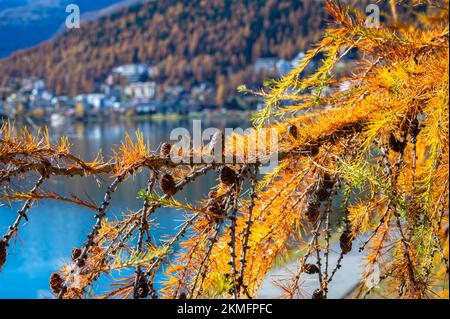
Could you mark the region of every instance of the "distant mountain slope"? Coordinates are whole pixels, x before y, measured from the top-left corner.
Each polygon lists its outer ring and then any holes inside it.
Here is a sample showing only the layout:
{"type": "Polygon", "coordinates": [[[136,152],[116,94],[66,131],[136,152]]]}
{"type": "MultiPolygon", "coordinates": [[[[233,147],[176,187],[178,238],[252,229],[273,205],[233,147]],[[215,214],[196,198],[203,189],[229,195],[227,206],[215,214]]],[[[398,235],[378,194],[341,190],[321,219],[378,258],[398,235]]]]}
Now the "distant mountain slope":
{"type": "Polygon", "coordinates": [[[122,0],[118,2],[96,11],[90,11],[87,13],[82,15],[82,20],[85,21],[90,21],[95,20],[104,16],[109,15],[122,8],[125,8],[133,6],[138,4],[147,2],[152,1],[158,1],[156,0],[122,0]]]}
{"type": "Polygon", "coordinates": [[[114,4],[121,3],[135,2],[140,0],[36,0],[0,0],[0,57],[4,57],[16,50],[32,46],[51,38],[63,24],[67,15],[65,8],[70,2],[79,5],[82,14],[89,12],[91,16],[95,17],[94,11],[107,7],[113,7],[114,4]]]}
{"type": "Polygon", "coordinates": [[[134,62],[151,62],[159,67],[159,82],[188,85],[204,81],[214,82],[219,85],[225,86],[234,85],[233,81],[244,83],[248,74],[244,70],[259,57],[276,56],[282,58],[292,58],[319,37],[324,28],[323,21],[325,17],[322,1],[301,0],[297,1],[283,0],[202,0],[198,1],[186,0],[154,1],[120,10],[98,20],[84,24],[80,30],[70,30],[52,40],[37,47],[17,53],[0,62],[0,85],[7,83],[12,77],[33,76],[44,78],[51,89],[58,94],[75,94],[83,92],[90,92],[96,89],[96,83],[103,80],[113,67],[120,64],[134,62]]]}

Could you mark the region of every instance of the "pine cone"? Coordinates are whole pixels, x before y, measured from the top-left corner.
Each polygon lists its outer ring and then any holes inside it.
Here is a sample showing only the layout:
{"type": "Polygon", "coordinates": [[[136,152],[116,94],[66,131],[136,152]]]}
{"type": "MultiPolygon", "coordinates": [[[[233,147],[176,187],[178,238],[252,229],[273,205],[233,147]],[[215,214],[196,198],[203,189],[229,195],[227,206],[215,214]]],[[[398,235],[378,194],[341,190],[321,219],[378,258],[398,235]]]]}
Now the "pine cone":
{"type": "Polygon", "coordinates": [[[313,147],[309,150],[309,152],[311,157],[314,157],[318,155],[319,153],[319,148],[315,146],[313,147]]]}
{"type": "Polygon", "coordinates": [[[53,273],[50,278],[50,287],[52,291],[55,295],[58,295],[61,291],[63,287],[63,281],[61,277],[58,273],[53,273]]]}
{"type": "Polygon", "coordinates": [[[82,251],[82,249],[80,248],[74,248],[72,251],[71,258],[73,262],[76,262],[81,255],[82,251]]]}
{"type": "Polygon", "coordinates": [[[319,273],[319,268],[314,264],[305,264],[303,268],[303,270],[306,274],[310,274],[310,275],[314,274],[319,273]]]}
{"type": "Polygon", "coordinates": [[[320,203],[315,195],[311,195],[308,199],[306,210],[305,214],[308,220],[311,224],[315,224],[317,221],[320,215],[320,203]]]}
{"type": "Polygon", "coordinates": [[[327,173],[325,173],[323,177],[323,181],[322,183],[324,188],[327,189],[332,189],[334,186],[335,182],[333,178],[327,173]]]}
{"type": "Polygon", "coordinates": [[[215,190],[211,191],[208,193],[208,197],[211,199],[217,197],[218,194],[217,191],[213,191],[215,190]]]}
{"type": "Polygon", "coordinates": [[[227,166],[223,166],[220,172],[220,179],[222,183],[226,185],[233,185],[236,179],[236,175],[235,171],[227,166]]]}
{"type": "Polygon", "coordinates": [[[160,148],[160,156],[165,157],[169,157],[171,152],[172,145],[171,144],[166,142],[167,143],[163,143],[160,148]]]}
{"type": "Polygon", "coordinates": [[[208,205],[207,210],[212,213],[217,215],[221,214],[222,210],[222,205],[217,201],[215,201],[208,205]]]}
{"type": "Polygon", "coordinates": [[[324,294],[322,290],[321,289],[317,289],[313,292],[312,297],[312,299],[324,299],[324,294]]]}
{"type": "Polygon", "coordinates": [[[175,194],[176,190],[176,184],[172,176],[168,174],[165,174],[162,178],[160,182],[160,185],[162,190],[167,196],[171,196],[175,194]]]}
{"type": "Polygon", "coordinates": [[[144,274],[140,274],[139,277],[137,284],[134,291],[134,297],[137,299],[143,299],[147,298],[150,292],[150,290],[144,274]]]}
{"type": "Polygon", "coordinates": [[[298,129],[296,125],[293,124],[289,126],[287,131],[288,131],[289,134],[295,139],[299,138],[298,137],[298,129]]]}
{"type": "Polygon", "coordinates": [[[403,141],[399,141],[394,134],[391,133],[389,139],[389,148],[395,152],[399,153],[403,151],[406,145],[405,144],[403,141]]]}
{"type": "Polygon", "coordinates": [[[186,293],[182,292],[181,294],[180,292],[179,299],[183,300],[188,298],[187,297],[186,293]]]}
{"type": "Polygon", "coordinates": [[[313,205],[309,206],[308,206],[306,213],[306,216],[308,220],[311,224],[315,224],[317,221],[320,215],[320,211],[319,206],[313,205]]]}
{"type": "Polygon", "coordinates": [[[209,214],[207,216],[209,220],[213,223],[216,223],[220,221],[223,217],[221,217],[222,213],[224,209],[224,205],[223,201],[215,199],[210,202],[207,207],[207,210],[209,214]]]}
{"type": "Polygon", "coordinates": [[[6,242],[2,240],[0,242],[0,270],[1,270],[6,261],[7,251],[7,249],[6,242]]]}
{"type": "Polygon", "coordinates": [[[317,192],[317,196],[319,201],[325,201],[330,198],[331,193],[324,187],[322,186],[317,192]]]}
{"type": "Polygon", "coordinates": [[[351,231],[347,230],[341,234],[340,241],[340,247],[343,254],[348,254],[352,249],[352,235],[351,231]]]}

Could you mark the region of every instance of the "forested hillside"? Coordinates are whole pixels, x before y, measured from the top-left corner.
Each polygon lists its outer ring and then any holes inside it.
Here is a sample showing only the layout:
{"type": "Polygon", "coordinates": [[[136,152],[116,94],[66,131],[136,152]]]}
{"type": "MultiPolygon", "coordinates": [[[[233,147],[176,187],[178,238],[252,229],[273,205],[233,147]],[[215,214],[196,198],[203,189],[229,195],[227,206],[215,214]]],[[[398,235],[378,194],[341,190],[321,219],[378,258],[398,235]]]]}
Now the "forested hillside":
{"type": "Polygon", "coordinates": [[[94,91],[114,66],[126,63],[137,62],[156,64],[159,70],[158,81],[165,84],[182,84],[186,86],[205,81],[215,83],[220,91],[225,93],[235,89],[237,85],[255,80],[249,66],[258,58],[272,56],[292,59],[300,50],[304,50],[318,38],[323,27],[325,15],[322,1],[252,0],[214,0],[202,1],[180,0],[169,0],[151,2],[121,10],[99,20],[83,24],[81,29],[69,30],[54,40],[24,51],[19,52],[0,62],[0,85],[4,85],[15,77],[33,76],[45,79],[49,88],[57,94],[74,94],[94,91]]]}

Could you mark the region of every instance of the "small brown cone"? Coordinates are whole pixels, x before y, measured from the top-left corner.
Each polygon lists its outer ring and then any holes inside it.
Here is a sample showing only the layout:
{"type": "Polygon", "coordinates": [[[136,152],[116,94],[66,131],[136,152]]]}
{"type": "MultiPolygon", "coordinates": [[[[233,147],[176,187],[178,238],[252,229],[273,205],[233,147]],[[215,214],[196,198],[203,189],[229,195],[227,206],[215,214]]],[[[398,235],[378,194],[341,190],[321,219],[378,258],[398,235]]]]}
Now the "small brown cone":
{"type": "Polygon", "coordinates": [[[147,284],[145,283],[141,283],[137,289],[137,291],[136,293],[140,299],[144,299],[148,297],[150,291],[147,284]]]}
{"type": "Polygon", "coordinates": [[[319,207],[314,205],[315,206],[309,206],[306,212],[306,216],[308,220],[311,224],[315,224],[317,221],[320,215],[320,212],[319,207]]]}
{"type": "Polygon", "coordinates": [[[323,291],[321,289],[317,289],[313,292],[312,299],[324,299],[325,297],[323,291]]]}
{"type": "Polygon", "coordinates": [[[53,273],[50,278],[50,285],[52,292],[56,295],[58,295],[61,291],[63,287],[63,281],[61,277],[58,273],[53,273]]]}
{"type": "Polygon", "coordinates": [[[165,157],[169,157],[172,147],[173,146],[169,143],[166,142],[162,144],[160,148],[160,156],[165,157]]]}
{"type": "Polygon", "coordinates": [[[332,189],[334,186],[335,182],[333,178],[327,173],[325,173],[323,177],[323,181],[322,184],[325,189],[332,189]]]}
{"type": "Polygon", "coordinates": [[[320,203],[315,195],[313,193],[308,199],[306,207],[306,211],[305,214],[308,220],[311,224],[315,224],[317,221],[320,215],[320,203]]]}
{"type": "Polygon", "coordinates": [[[81,256],[82,250],[81,248],[74,248],[72,251],[71,258],[73,262],[77,261],[80,256],[81,256]]]}
{"type": "Polygon", "coordinates": [[[3,266],[6,262],[7,250],[6,242],[2,240],[0,242],[0,272],[3,266]]]}
{"type": "Polygon", "coordinates": [[[289,126],[287,132],[288,130],[289,135],[293,137],[295,139],[299,138],[298,137],[298,129],[296,125],[293,124],[289,126]]]}
{"type": "Polygon", "coordinates": [[[181,294],[180,292],[179,298],[180,300],[184,300],[188,298],[187,297],[186,293],[182,292],[181,294]]]}
{"type": "Polygon", "coordinates": [[[135,300],[136,299],[143,299],[147,298],[150,292],[150,289],[147,282],[144,274],[142,272],[139,276],[138,281],[135,288],[134,293],[135,300]]]}
{"type": "Polygon", "coordinates": [[[331,195],[331,194],[325,187],[321,187],[317,192],[317,196],[319,201],[325,201],[329,199],[331,195]]]}
{"type": "Polygon", "coordinates": [[[314,274],[319,273],[319,268],[314,264],[305,264],[303,269],[306,274],[310,274],[310,275],[314,274]]]}
{"type": "Polygon", "coordinates": [[[212,213],[213,214],[217,214],[217,215],[221,214],[222,210],[222,206],[221,205],[218,201],[214,201],[207,207],[208,211],[212,213]]]}
{"type": "Polygon", "coordinates": [[[217,191],[213,190],[208,193],[208,198],[212,199],[213,198],[217,197],[218,194],[217,191]]]}
{"type": "Polygon", "coordinates": [[[217,223],[221,220],[223,219],[222,212],[223,214],[223,206],[219,203],[217,202],[212,204],[207,208],[208,210],[208,220],[213,223],[217,223]]]}
{"type": "Polygon", "coordinates": [[[389,139],[389,148],[395,152],[400,153],[403,151],[406,145],[401,141],[397,139],[397,138],[394,134],[390,134],[389,139]]]}
{"type": "Polygon", "coordinates": [[[343,254],[348,254],[352,249],[352,235],[351,231],[347,230],[343,232],[340,238],[340,247],[343,254]]]}
{"type": "Polygon", "coordinates": [[[172,196],[176,191],[176,184],[173,178],[170,174],[165,174],[162,178],[160,182],[160,185],[163,192],[168,196],[172,196]]]}
{"type": "Polygon", "coordinates": [[[222,167],[222,168],[220,172],[220,179],[222,183],[226,185],[233,185],[236,179],[236,175],[235,171],[227,166],[222,167]]]}

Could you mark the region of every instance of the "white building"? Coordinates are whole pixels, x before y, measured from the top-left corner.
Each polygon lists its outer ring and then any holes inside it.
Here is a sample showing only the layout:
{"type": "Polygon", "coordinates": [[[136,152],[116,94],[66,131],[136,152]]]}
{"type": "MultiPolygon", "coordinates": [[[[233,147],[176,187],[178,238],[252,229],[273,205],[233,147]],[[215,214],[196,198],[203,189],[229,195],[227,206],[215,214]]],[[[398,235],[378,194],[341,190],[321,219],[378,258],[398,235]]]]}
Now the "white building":
{"type": "Polygon", "coordinates": [[[93,93],[91,94],[87,94],[79,95],[76,97],[76,101],[85,103],[88,106],[95,110],[99,110],[103,107],[105,99],[105,95],[100,93],[93,93]]]}
{"type": "Polygon", "coordinates": [[[127,79],[129,83],[132,83],[139,82],[146,79],[148,75],[148,68],[146,65],[142,64],[129,64],[125,65],[122,65],[113,69],[113,73],[121,76],[127,79]]]}
{"type": "Polygon", "coordinates": [[[141,100],[146,99],[151,99],[155,97],[156,93],[156,83],[154,82],[137,82],[139,83],[134,83],[127,85],[124,89],[124,95],[129,98],[133,99],[137,99],[141,100]]]}

